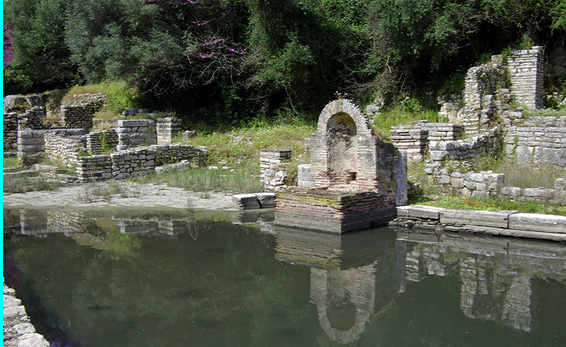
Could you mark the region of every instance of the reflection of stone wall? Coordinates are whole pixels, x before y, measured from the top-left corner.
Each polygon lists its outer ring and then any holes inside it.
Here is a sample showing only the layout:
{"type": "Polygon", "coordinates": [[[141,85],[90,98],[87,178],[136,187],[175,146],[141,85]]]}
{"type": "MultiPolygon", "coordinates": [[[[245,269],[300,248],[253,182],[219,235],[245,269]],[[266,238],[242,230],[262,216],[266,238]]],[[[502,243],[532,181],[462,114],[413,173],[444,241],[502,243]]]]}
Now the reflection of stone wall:
{"type": "Polygon", "coordinates": [[[463,313],[470,318],[503,322],[508,327],[530,332],[533,327],[533,315],[536,311],[536,299],[531,288],[533,278],[539,277],[547,279],[554,278],[561,281],[566,275],[566,249],[560,245],[530,242],[518,240],[474,237],[444,233],[440,239],[436,234],[417,233],[412,235],[399,229],[400,238],[407,240],[410,246],[407,255],[407,281],[420,281],[429,276],[448,276],[458,271],[461,284],[461,297],[460,306],[463,313]]]}

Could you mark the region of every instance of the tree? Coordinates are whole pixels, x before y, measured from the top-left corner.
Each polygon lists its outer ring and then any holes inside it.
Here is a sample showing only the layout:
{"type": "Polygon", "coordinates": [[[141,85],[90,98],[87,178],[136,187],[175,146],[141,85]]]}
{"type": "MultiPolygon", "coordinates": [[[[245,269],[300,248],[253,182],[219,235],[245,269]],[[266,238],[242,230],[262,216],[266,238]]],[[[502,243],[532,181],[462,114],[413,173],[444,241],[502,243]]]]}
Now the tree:
{"type": "Polygon", "coordinates": [[[70,52],[64,44],[65,13],[69,0],[5,0],[4,5],[4,20],[11,30],[10,35],[14,49],[14,58],[4,70],[5,88],[5,93],[21,93],[41,91],[47,89],[60,88],[78,81],[76,67],[69,59],[70,52]]]}

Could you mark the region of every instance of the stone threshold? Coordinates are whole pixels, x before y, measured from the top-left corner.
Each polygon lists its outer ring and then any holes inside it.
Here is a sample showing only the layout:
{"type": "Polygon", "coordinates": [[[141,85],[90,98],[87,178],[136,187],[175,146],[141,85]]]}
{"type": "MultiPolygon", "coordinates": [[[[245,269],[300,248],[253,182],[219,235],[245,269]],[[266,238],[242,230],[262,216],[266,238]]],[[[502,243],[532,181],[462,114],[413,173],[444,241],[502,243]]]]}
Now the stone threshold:
{"type": "Polygon", "coordinates": [[[520,213],[516,211],[503,211],[497,212],[476,210],[454,209],[448,209],[422,205],[397,206],[397,217],[388,224],[392,226],[396,226],[408,228],[422,228],[453,232],[496,235],[523,238],[557,241],[562,242],[566,241],[566,217],[562,216],[526,213],[520,213]]]}

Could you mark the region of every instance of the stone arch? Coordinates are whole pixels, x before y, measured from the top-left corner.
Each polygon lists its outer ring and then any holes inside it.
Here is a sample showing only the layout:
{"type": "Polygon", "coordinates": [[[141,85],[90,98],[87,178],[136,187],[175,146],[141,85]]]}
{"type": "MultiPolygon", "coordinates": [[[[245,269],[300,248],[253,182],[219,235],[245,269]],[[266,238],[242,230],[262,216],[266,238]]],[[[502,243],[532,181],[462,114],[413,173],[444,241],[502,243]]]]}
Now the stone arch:
{"type": "Polygon", "coordinates": [[[327,104],[321,112],[318,120],[317,133],[323,134],[327,132],[330,119],[334,116],[340,114],[345,114],[351,117],[355,124],[356,128],[356,134],[364,136],[373,136],[371,129],[368,125],[368,119],[357,105],[350,100],[346,99],[338,99],[340,100],[335,100],[327,104]]]}

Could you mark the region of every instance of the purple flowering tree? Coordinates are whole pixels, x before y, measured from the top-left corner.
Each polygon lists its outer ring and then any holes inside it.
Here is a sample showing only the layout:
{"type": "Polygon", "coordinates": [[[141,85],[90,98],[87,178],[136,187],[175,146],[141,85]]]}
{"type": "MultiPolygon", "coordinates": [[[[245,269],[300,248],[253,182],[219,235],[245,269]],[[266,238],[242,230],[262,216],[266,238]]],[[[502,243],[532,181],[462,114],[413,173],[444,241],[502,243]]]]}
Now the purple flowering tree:
{"type": "Polygon", "coordinates": [[[6,67],[15,59],[14,48],[12,44],[12,37],[13,29],[11,29],[8,25],[4,24],[3,27],[3,66],[6,67]]]}

